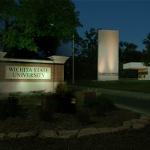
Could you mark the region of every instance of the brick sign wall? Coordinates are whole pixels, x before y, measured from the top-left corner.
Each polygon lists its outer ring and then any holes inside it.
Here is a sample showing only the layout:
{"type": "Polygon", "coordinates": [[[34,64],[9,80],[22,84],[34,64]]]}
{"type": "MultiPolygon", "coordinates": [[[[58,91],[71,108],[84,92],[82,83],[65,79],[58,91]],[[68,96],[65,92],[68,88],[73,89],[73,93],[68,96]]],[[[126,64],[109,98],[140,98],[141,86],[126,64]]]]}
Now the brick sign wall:
{"type": "Polygon", "coordinates": [[[0,61],[0,93],[11,92],[24,91],[22,92],[32,91],[36,91],[43,90],[49,92],[49,91],[53,91],[55,90],[57,85],[60,83],[64,82],[64,64],[55,63],[51,63],[47,62],[45,63],[41,61],[40,63],[36,62],[18,62],[12,61],[14,62],[8,61],[0,61]]]}
{"type": "Polygon", "coordinates": [[[0,80],[19,80],[17,81],[24,80],[36,80],[34,81],[41,80],[60,81],[62,81],[64,80],[64,65],[60,64],[39,64],[19,63],[8,63],[4,62],[6,63],[0,63],[0,80]]]}

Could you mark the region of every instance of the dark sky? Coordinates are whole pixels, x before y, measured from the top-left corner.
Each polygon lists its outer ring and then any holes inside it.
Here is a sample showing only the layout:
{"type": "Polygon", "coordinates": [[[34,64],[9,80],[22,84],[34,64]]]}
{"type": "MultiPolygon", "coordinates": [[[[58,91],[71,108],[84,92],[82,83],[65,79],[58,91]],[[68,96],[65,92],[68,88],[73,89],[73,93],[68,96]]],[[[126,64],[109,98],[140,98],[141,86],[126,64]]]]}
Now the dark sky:
{"type": "Polygon", "coordinates": [[[138,45],[140,51],[141,50],[143,49],[143,43],[142,45],[143,40],[147,35],[150,31],[150,0],[98,0],[72,0],[75,4],[76,8],[80,13],[80,20],[84,28],[80,28],[79,31],[80,34],[83,35],[84,31],[92,27],[96,28],[111,29],[118,29],[120,32],[120,39],[121,41],[125,41],[132,42],[138,45]]]}

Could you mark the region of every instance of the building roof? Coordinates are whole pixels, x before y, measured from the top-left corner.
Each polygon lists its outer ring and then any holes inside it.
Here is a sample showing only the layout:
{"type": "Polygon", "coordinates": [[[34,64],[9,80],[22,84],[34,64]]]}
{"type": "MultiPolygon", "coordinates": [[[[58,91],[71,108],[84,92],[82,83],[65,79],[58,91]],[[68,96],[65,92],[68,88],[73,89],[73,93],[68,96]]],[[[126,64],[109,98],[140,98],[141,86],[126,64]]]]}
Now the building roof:
{"type": "Polygon", "coordinates": [[[147,68],[144,64],[143,62],[131,62],[123,64],[123,69],[143,69],[147,68]]]}

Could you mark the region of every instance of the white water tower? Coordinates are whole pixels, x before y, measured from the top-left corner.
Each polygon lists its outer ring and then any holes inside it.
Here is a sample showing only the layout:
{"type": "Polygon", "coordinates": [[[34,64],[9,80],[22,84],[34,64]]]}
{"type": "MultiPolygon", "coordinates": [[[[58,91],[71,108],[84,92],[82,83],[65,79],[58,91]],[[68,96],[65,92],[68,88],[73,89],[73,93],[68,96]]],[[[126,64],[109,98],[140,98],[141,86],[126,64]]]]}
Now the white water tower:
{"type": "Polygon", "coordinates": [[[101,81],[118,80],[118,75],[119,57],[119,31],[117,30],[98,30],[98,80],[101,81]]]}

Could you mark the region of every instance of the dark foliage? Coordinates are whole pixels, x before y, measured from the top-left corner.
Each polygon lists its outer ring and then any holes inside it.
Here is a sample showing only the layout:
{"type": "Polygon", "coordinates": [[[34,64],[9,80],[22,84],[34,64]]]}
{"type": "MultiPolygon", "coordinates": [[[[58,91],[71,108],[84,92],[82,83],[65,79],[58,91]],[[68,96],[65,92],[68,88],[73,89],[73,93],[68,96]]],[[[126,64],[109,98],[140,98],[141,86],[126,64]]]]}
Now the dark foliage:
{"type": "Polygon", "coordinates": [[[101,115],[106,115],[104,114],[112,111],[116,109],[115,105],[114,105],[113,101],[110,100],[110,97],[104,96],[106,95],[101,95],[96,97],[96,93],[92,92],[88,93],[86,93],[84,101],[84,106],[96,112],[96,114],[101,115]]]}
{"type": "Polygon", "coordinates": [[[42,100],[40,116],[41,116],[42,120],[49,121],[53,118],[54,113],[75,113],[76,111],[76,106],[75,102],[74,89],[70,87],[69,87],[65,84],[60,84],[57,86],[56,93],[52,94],[48,94],[46,98],[42,100]]]}
{"type": "Polygon", "coordinates": [[[56,93],[56,97],[58,100],[58,105],[59,103],[58,108],[59,112],[68,113],[74,113],[76,111],[75,106],[75,97],[74,92],[75,92],[73,88],[68,86],[65,84],[60,84],[57,86],[56,93]]]}
{"type": "Polygon", "coordinates": [[[37,53],[38,52],[28,50],[26,49],[22,49],[20,50],[16,48],[13,48],[9,51],[8,52],[6,55],[7,58],[15,58],[28,59],[26,58],[31,59],[42,59],[44,58],[37,53]]]}
{"type": "Polygon", "coordinates": [[[86,125],[91,123],[90,113],[90,109],[85,107],[84,107],[80,109],[78,109],[77,113],[77,117],[80,122],[83,124],[81,125],[86,125]]]}
{"type": "Polygon", "coordinates": [[[70,0],[29,0],[31,1],[25,0],[0,0],[0,21],[4,25],[0,29],[0,44],[4,50],[8,52],[13,48],[15,48],[18,50],[26,49],[32,51],[44,50],[45,55],[53,54],[56,50],[59,45],[59,43],[65,40],[66,42],[72,38],[72,34],[76,32],[76,28],[80,26],[79,17],[79,12],[76,11],[74,3],[70,0]]]}
{"type": "MultiPolygon", "coordinates": [[[[74,65],[75,72],[75,80],[87,79],[91,80],[92,79],[97,79],[97,43],[97,30],[93,28],[92,28],[88,31],[86,31],[84,37],[82,38],[77,35],[75,37],[75,57],[74,62],[75,67],[74,65]]],[[[67,62],[65,65],[65,79],[68,80],[66,81],[71,80],[72,74],[72,56],[67,62]]]]}
{"type": "Polygon", "coordinates": [[[58,100],[57,100],[55,95],[51,94],[47,95],[45,99],[42,99],[41,103],[41,107],[40,116],[41,120],[47,121],[51,121],[53,118],[53,114],[57,112],[58,106],[58,100]]]}
{"type": "Polygon", "coordinates": [[[7,119],[9,117],[15,117],[17,116],[24,117],[26,116],[25,109],[24,110],[21,106],[20,107],[18,103],[19,101],[16,97],[12,96],[9,96],[8,99],[1,100],[0,103],[0,119],[7,119]]]}
{"type": "Polygon", "coordinates": [[[43,55],[48,56],[54,55],[56,52],[56,50],[59,45],[59,40],[55,37],[46,36],[44,37],[37,37],[35,40],[36,44],[37,42],[37,46],[38,46],[40,51],[43,51],[43,55]]]}

